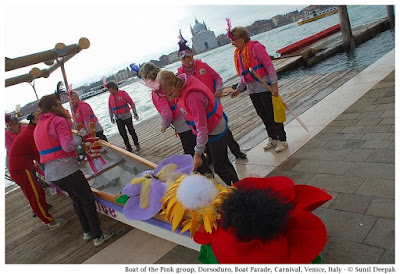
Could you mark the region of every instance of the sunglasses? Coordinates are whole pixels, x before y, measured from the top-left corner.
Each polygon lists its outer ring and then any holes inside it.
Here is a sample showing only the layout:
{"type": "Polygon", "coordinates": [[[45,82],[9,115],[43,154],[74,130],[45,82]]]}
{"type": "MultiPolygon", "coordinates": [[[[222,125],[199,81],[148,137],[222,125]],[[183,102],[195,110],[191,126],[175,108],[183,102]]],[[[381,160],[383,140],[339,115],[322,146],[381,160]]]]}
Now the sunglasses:
{"type": "Polygon", "coordinates": [[[193,55],[193,53],[189,50],[185,50],[180,52],[179,53],[179,58],[182,59],[186,56],[192,57],[193,55]]]}
{"type": "Polygon", "coordinates": [[[233,42],[241,38],[231,35],[230,40],[233,42]]]}

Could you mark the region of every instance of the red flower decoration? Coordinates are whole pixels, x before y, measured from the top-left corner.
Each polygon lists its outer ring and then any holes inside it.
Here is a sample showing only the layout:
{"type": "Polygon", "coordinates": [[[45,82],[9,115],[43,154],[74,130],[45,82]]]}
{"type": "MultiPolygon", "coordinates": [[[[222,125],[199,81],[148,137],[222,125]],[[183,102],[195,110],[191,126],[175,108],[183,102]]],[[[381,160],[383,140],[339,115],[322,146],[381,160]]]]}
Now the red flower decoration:
{"type": "Polygon", "coordinates": [[[289,213],[289,217],[282,232],[271,240],[264,241],[256,239],[246,242],[242,242],[238,240],[234,232],[234,228],[230,227],[226,230],[220,225],[211,234],[200,228],[194,236],[194,241],[200,244],[211,244],[211,248],[219,263],[230,264],[298,264],[311,263],[318,255],[326,244],[327,236],[325,226],[321,220],[310,212],[332,198],[329,194],[322,190],[312,186],[304,185],[295,185],[291,179],[283,176],[263,178],[245,178],[234,185],[239,189],[249,190],[250,189],[270,189],[278,193],[282,201],[293,203],[294,208],[289,213]]]}

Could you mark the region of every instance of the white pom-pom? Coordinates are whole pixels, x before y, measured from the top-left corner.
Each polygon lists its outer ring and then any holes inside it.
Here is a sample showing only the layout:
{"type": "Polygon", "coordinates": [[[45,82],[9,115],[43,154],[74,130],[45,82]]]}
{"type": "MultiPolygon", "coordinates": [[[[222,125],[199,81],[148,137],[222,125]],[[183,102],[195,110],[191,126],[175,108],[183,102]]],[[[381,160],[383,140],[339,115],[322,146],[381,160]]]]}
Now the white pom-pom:
{"type": "Polygon", "coordinates": [[[189,175],[181,182],[177,190],[177,199],[182,203],[185,208],[190,209],[197,209],[205,207],[209,205],[214,201],[215,197],[218,193],[218,189],[214,185],[214,183],[205,177],[200,175],[189,175]]]}

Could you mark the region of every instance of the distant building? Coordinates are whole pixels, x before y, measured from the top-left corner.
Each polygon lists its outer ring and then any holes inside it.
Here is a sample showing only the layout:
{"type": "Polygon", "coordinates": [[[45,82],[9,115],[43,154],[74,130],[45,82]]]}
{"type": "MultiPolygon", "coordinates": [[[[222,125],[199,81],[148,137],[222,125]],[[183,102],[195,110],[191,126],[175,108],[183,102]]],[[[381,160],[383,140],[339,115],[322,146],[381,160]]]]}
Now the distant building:
{"type": "Polygon", "coordinates": [[[178,52],[179,51],[177,51],[170,53],[168,56],[169,62],[172,63],[179,61],[178,52]]]}
{"type": "Polygon", "coordinates": [[[209,30],[203,20],[203,24],[199,23],[197,19],[195,19],[195,24],[193,27],[191,26],[192,39],[193,47],[196,53],[201,53],[218,47],[218,43],[215,35],[214,32],[209,30]]]}
{"type": "Polygon", "coordinates": [[[127,67],[126,69],[118,71],[115,75],[114,77],[117,82],[128,79],[129,78],[133,76],[133,75],[137,75],[135,74],[137,73],[130,70],[127,67]]]}

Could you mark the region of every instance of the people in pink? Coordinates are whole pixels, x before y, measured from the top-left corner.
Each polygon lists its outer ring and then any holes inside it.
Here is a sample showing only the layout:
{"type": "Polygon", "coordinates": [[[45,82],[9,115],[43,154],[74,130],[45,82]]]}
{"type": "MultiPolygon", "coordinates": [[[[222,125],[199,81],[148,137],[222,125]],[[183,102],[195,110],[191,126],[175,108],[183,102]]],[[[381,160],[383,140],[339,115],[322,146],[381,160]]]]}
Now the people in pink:
{"type": "Polygon", "coordinates": [[[268,140],[267,144],[264,148],[265,151],[274,147],[276,152],[280,152],[286,149],[288,145],[286,141],[286,134],[283,123],[279,123],[275,122],[272,101],[272,96],[278,96],[278,78],[271,59],[263,45],[257,41],[251,41],[248,31],[242,27],[236,27],[230,30],[230,21],[228,21],[228,36],[231,40],[232,45],[236,47],[234,55],[234,60],[237,73],[241,79],[235,91],[230,94],[232,98],[236,97],[246,87],[251,100],[256,111],[262,120],[267,130],[268,140]],[[251,67],[265,82],[271,86],[272,90],[272,94],[254,75],[250,70],[251,67]]]}
{"type": "Polygon", "coordinates": [[[93,110],[89,104],[85,102],[80,100],[79,95],[77,92],[73,91],[71,94],[70,101],[72,106],[72,110],[76,124],[81,123],[87,130],[89,127],[89,123],[93,121],[95,128],[96,132],[96,136],[105,141],[108,141],[106,137],[103,132],[103,129],[96,116],[93,111],[93,110]]]}
{"type": "Polygon", "coordinates": [[[40,160],[44,167],[46,181],[48,181],[59,187],[63,191],[67,192],[73,203],[74,209],[83,230],[83,239],[88,240],[92,239],[95,246],[101,245],[113,235],[113,231],[101,231],[100,222],[96,208],[95,199],[88,182],[86,178],[80,169],[76,150],[78,146],[82,144],[83,138],[87,133],[86,129],[81,129],[76,136],[73,136],[71,128],[68,122],[68,116],[65,111],[58,96],[55,93],[41,98],[38,104],[41,112],[34,134],[35,142],[40,155],[40,160]]]}
{"type": "Polygon", "coordinates": [[[236,172],[227,155],[227,119],[223,111],[223,107],[215,98],[211,91],[200,80],[184,74],[177,76],[171,71],[165,71],[161,70],[157,75],[156,81],[160,84],[160,90],[162,90],[169,100],[178,98],[178,107],[185,119],[191,127],[192,131],[196,136],[196,141],[195,152],[193,159],[194,171],[204,163],[201,156],[205,149],[207,142],[209,142],[211,155],[214,161],[214,165],[215,171],[227,185],[231,185],[232,181],[234,184],[238,179],[236,172]]]}
{"type": "Polygon", "coordinates": [[[106,87],[110,93],[108,107],[109,105],[109,114],[112,123],[118,122],[117,123],[118,130],[123,139],[125,146],[126,150],[132,152],[132,148],[127,134],[126,127],[132,137],[137,152],[141,149],[138,138],[133,125],[132,116],[130,111],[131,107],[136,120],[139,120],[135,105],[132,99],[129,94],[124,91],[119,89],[117,84],[111,81],[106,84],[106,87]]]}
{"type": "MultiPolygon", "coordinates": [[[[200,60],[194,60],[192,51],[186,44],[187,41],[181,36],[181,40],[179,42],[179,50],[178,54],[182,64],[182,66],[178,67],[178,74],[184,74],[195,77],[200,80],[213,92],[216,99],[220,101],[221,96],[222,98],[223,83],[222,79],[219,74],[206,63],[200,60]]],[[[238,159],[246,159],[247,155],[241,151],[239,144],[236,142],[230,129],[228,127],[227,131],[228,139],[228,146],[234,156],[238,159]]],[[[209,156],[210,153],[207,145],[207,155],[209,156]]]]}
{"type": "MultiPolygon", "coordinates": [[[[160,69],[150,62],[148,62],[141,67],[139,74],[146,82],[146,85],[152,89],[152,101],[157,110],[160,114],[162,121],[161,128],[161,132],[165,132],[167,128],[172,125],[179,137],[185,154],[195,155],[194,149],[196,145],[196,139],[185,119],[182,115],[177,105],[177,99],[168,100],[164,93],[160,90],[159,85],[155,80],[160,69]]],[[[202,154],[203,164],[197,168],[197,171],[203,174],[212,174],[211,169],[206,165],[204,154],[202,154]]]]}

